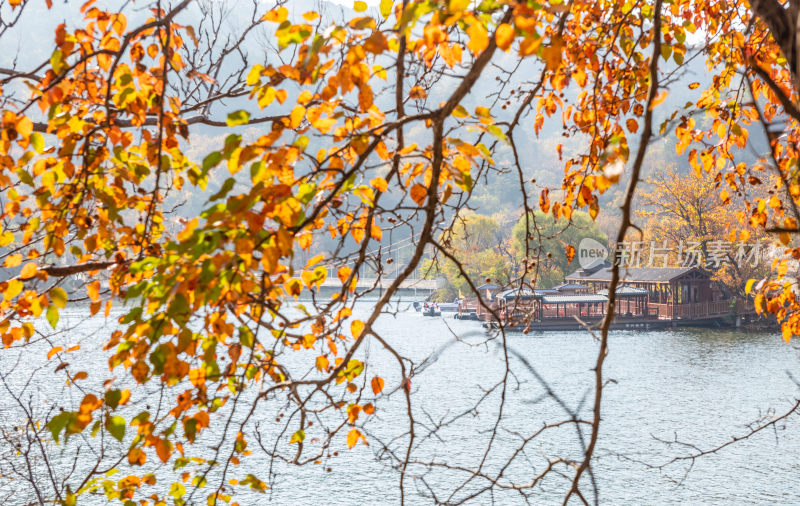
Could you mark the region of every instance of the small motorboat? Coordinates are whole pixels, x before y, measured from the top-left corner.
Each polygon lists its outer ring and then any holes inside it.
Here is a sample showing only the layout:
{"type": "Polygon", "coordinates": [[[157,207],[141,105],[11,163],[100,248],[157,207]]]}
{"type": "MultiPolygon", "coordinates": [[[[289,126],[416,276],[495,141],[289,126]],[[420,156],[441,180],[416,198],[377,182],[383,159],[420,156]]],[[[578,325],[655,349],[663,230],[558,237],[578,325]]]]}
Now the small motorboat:
{"type": "Polygon", "coordinates": [[[433,317],[441,315],[441,311],[439,308],[438,304],[434,303],[427,303],[427,302],[422,305],[422,312],[423,316],[433,316],[433,317]]]}

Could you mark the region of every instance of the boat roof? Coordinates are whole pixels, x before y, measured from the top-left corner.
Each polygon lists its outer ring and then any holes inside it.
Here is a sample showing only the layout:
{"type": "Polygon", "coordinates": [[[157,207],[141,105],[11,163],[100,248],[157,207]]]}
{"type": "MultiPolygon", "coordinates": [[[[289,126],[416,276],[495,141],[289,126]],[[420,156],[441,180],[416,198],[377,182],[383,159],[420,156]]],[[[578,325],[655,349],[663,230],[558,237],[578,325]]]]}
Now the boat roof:
{"type": "MultiPolygon", "coordinates": [[[[630,297],[645,296],[649,294],[649,291],[645,289],[629,286],[621,286],[617,288],[616,293],[617,297],[625,298],[630,297]]],[[[608,296],[608,289],[603,289],[596,292],[600,295],[608,296]]]]}
{"type": "Polygon", "coordinates": [[[542,302],[547,304],[554,303],[601,303],[608,302],[608,298],[605,296],[597,294],[577,294],[575,295],[546,295],[542,297],[542,302]]]}
{"type": "Polygon", "coordinates": [[[497,297],[509,300],[520,298],[521,299],[526,299],[535,298],[541,295],[529,289],[509,289],[497,294],[497,297]]]}
{"type": "Polygon", "coordinates": [[[517,288],[515,289],[509,289],[497,294],[497,298],[502,298],[506,300],[511,300],[519,298],[523,299],[540,298],[546,295],[554,295],[560,293],[554,289],[537,289],[531,290],[526,288],[521,290],[517,288]]]}
{"type": "MultiPolygon", "coordinates": [[[[705,271],[696,267],[642,267],[640,268],[620,268],[620,280],[631,282],[668,282],[685,275],[693,271],[696,271],[704,276],[710,277],[710,275],[705,271]]],[[[587,280],[596,281],[611,281],[611,268],[604,268],[593,272],[582,269],[577,270],[564,278],[568,282],[583,281],[587,280]]]]}
{"type": "Polygon", "coordinates": [[[553,289],[558,291],[569,290],[583,290],[583,289],[587,290],[591,288],[587,286],[577,283],[564,283],[553,288],[553,289]]]}

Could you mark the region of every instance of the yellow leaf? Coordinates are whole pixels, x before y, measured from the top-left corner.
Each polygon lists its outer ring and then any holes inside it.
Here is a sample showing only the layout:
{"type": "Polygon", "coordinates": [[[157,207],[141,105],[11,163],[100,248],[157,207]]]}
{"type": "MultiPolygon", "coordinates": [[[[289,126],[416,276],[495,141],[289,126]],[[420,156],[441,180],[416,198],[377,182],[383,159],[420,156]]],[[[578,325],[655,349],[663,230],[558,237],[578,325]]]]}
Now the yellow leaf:
{"type": "Polygon", "coordinates": [[[29,279],[35,276],[38,270],[37,265],[33,262],[28,262],[22,269],[19,276],[22,279],[29,279]]]}
{"type": "Polygon", "coordinates": [[[288,9],[284,7],[280,7],[280,8],[272,10],[266,13],[263,18],[264,20],[277,23],[281,23],[287,19],[288,15],[288,9]]]}
{"type": "Polygon", "coordinates": [[[16,254],[8,256],[5,260],[4,265],[6,267],[12,268],[10,267],[15,267],[21,264],[23,258],[21,254],[16,254]]]}
{"type": "Polygon", "coordinates": [[[305,12],[302,16],[305,20],[310,21],[312,21],[320,17],[318,13],[313,11],[305,12]]]}
{"type": "Polygon", "coordinates": [[[750,293],[754,284],[756,280],[754,279],[749,279],[746,284],[745,289],[745,293],[748,294],[750,293]]]}
{"type": "Polygon", "coordinates": [[[366,3],[365,2],[361,0],[357,0],[354,4],[354,10],[357,12],[361,12],[365,11],[368,7],[366,3]]]}
{"type": "Polygon", "coordinates": [[[360,438],[364,438],[361,432],[354,428],[348,432],[347,439],[348,448],[351,449],[355,446],[360,438]]]}
{"type": "Polygon", "coordinates": [[[297,105],[292,111],[290,117],[290,124],[291,128],[297,128],[302,121],[305,115],[306,109],[301,105],[297,105]]]}
{"type": "Polygon", "coordinates": [[[475,108],[475,113],[479,116],[483,118],[491,118],[491,113],[489,108],[484,106],[479,106],[475,108]]]}
{"type": "Polygon", "coordinates": [[[476,56],[484,50],[488,45],[489,40],[486,28],[479,20],[473,20],[467,29],[467,35],[471,38],[467,44],[468,49],[476,56]]]}
{"type": "Polygon", "coordinates": [[[538,37],[529,36],[524,39],[520,44],[519,49],[519,55],[523,57],[532,55],[538,52],[541,46],[542,38],[538,37]]]}
{"type": "Polygon", "coordinates": [[[463,106],[459,104],[454,109],[452,113],[453,116],[457,118],[461,118],[469,116],[469,114],[463,106]]]}
{"type": "Polygon", "coordinates": [[[305,90],[299,94],[297,99],[297,103],[303,105],[304,105],[311,101],[313,97],[313,95],[309,90],[305,90]]]}
{"type": "Polygon", "coordinates": [[[18,295],[22,290],[24,286],[23,282],[19,280],[10,280],[6,289],[4,292],[4,299],[7,301],[11,300],[18,295]]]}
{"type": "Polygon", "coordinates": [[[358,339],[361,335],[365,327],[365,325],[362,321],[358,320],[353,320],[351,324],[351,332],[354,338],[354,339],[358,339]]]}
{"type": "Polygon", "coordinates": [[[515,37],[515,31],[513,27],[506,23],[504,23],[497,27],[496,34],[496,38],[497,46],[504,51],[508,51],[515,37]]]}

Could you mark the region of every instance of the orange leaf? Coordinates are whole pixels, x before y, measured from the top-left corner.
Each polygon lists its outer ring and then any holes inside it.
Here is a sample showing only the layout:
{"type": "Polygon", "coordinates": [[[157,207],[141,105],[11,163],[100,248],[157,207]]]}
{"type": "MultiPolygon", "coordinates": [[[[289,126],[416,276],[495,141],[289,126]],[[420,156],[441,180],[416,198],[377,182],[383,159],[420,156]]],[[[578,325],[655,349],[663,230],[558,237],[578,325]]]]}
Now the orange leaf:
{"type": "Polygon", "coordinates": [[[343,266],[338,269],[337,274],[338,279],[344,284],[349,278],[352,272],[351,268],[347,266],[343,266]]]}
{"type": "Polygon", "coordinates": [[[99,293],[100,287],[100,282],[96,280],[87,285],[87,292],[92,301],[97,301],[100,297],[99,293]]]}
{"type": "Polygon", "coordinates": [[[382,177],[376,177],[371,180],[370,183],[374,188],[380,192],[385,192],[388,187],[387,181],[382,177]]]}
{"type": "Polygon", "coordinates": [[[59,352],[63,350],[63,348],[59,346],[55,346],[57,347],[54,347],[49,351],[47,355],[47,359],[53,358],[52,357],[52,356],[59,352]]]}
{"type": "Polygon", "coordinates": [[[571,263],[575,255],[575,248],[571,245],[567,245],[565,249],[566,256],[569,264],[570,263],[571,263]]]}
{"type": "Polygon", "coordinates": [[[636,133],[638,129],[638,122],[634,119],[630,118],[626,120],[626,125],[628,129],[631,133],[636,133]]]}
{"type": "Polygon", "coordinates": [[[138,465],[140,466],[145,464],[146,460],[146,454],[142,450],[137,448],[134,448],[129,451],[128,456],[128,460],[131,465],[138,465]]]}
{"type": "Polygon", "coordinates": [[[166,463],[170,456],[172,452],[172,444],[166,439],[158,439],[155,444],[156,452],[159,458],[162,462],[166,463]]]}
{"type": "Polygon", "coordinates": [[[371,386],[374,394],[376,395],[380,393],[383,389],[385,384],[383,379],[377,376],[375,376],[371,381],[371,386]]]}
{"type": "Polygon", "coordinates": [[[666,98],[668,94],[668,90],[664,90],[657,95],[654,99],[651,106],[651,109],[657,106],[663,102],[666,98]]]}
{"type": "Polygon", "coordinates": [[[422,185],[417,183],[412,186],[410,190],[410,195],[417,205],[422,206],[426,200],[427,194],[427,188],[422,185]]]}
{"type": "Polygon", "coordinates": [[[553,37],[549,46],[545,47],[542,51],[542,57],[545,61],[546,70],[556,70],[561,66],[562,60],[563,39],[559,36],[553,37]]]}

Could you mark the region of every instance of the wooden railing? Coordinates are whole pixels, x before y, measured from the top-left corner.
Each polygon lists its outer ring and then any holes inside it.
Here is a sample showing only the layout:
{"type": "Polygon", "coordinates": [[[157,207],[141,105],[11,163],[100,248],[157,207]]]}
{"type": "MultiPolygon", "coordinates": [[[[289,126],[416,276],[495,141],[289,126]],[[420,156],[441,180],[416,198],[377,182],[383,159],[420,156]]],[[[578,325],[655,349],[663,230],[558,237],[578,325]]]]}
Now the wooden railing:
{"type": "Polygon", "coordinates": [[[658,304],[650,303],[648,307],[658,309],[658,318],[663,319],[686,319],[709,318],[723,316],[731,313],[731,308],[730,301],[701,302],[688,304],[658,304]]]}

